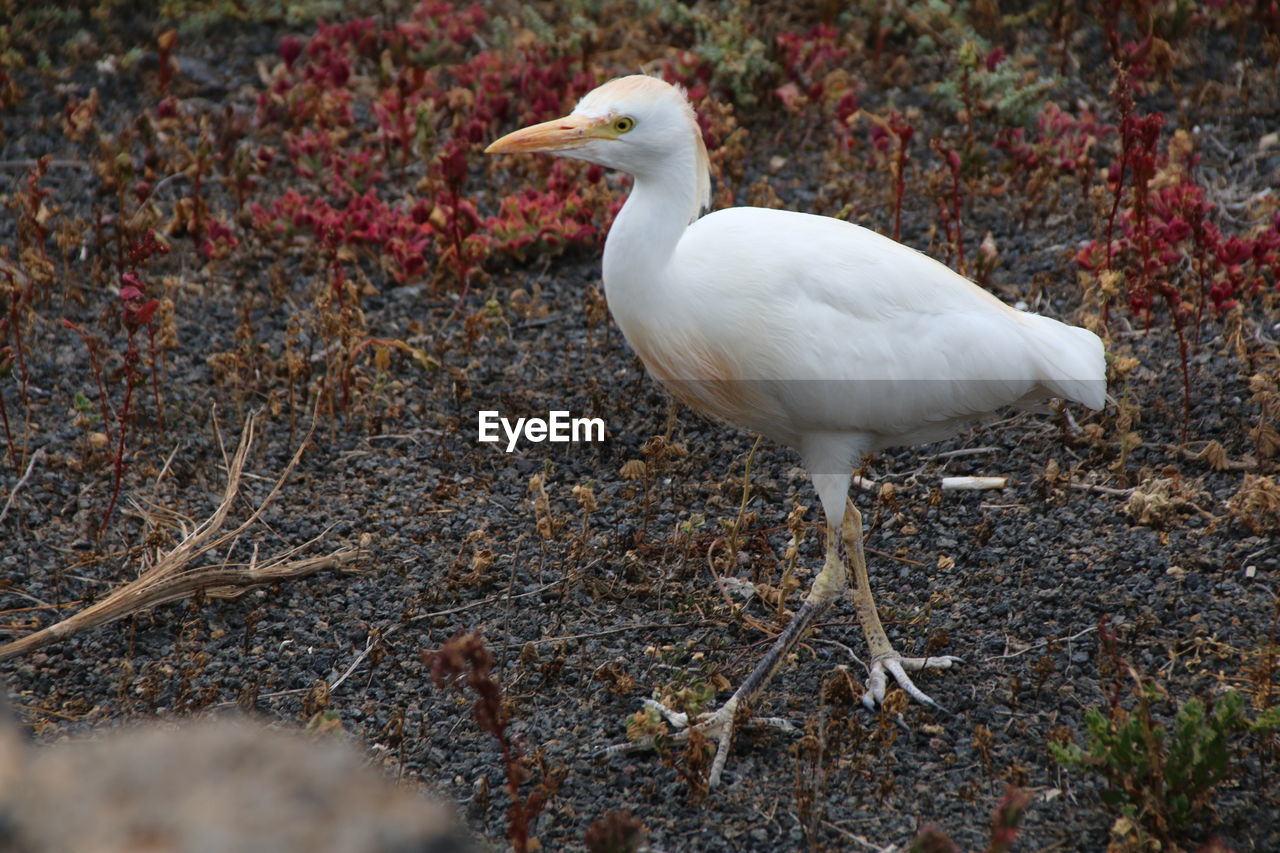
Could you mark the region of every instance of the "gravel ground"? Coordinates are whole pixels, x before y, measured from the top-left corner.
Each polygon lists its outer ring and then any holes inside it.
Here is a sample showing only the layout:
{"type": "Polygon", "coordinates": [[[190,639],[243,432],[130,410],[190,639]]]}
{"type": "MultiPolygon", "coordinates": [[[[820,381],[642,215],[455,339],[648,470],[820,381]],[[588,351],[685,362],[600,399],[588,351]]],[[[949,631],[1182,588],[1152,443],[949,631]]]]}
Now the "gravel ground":
{"type": "MultiPolygon", "coordinates": [[[[792,507],[806,506],[789,607],[794,609],[822,558],[820,507],[796,455],[732,429],[670,406],[601,311],[598,250],[492,270],[468,302],[472,320],[447,323],[453,302],[424,285],[380,285],[363,303],[367,327],[378,337],[431,340],[435,370],[396,356],[352,411],[312,414],[307,403],[290,405],[287,376],[228,382],[213,353],[280,353],[314,272],[296,252],[279,259],[265,246],[230,266],[186,269],[175,297],[179,346],[166,356],[166,431],[144,410],[116,521],[101,540],[90,534],[111,493],[110,456],[93,445],[69,401],[93,388],[83,345],[56,321],[91,322],[104,301],[92,294],[58,300],[31,340],[32,444],[46,449],[0,526],[0,595],[7,609],[0,637],[14,639],[53,620],[29,605],[91,601],[130,577],[180,536],[177,519],[207,518],[220,498],[225,474],[216,429],[230,445],[250,411],[262,414],[236,518],[263,499],[312,424],[316,429],[297,468],[260,520],[220,558],[249,561],[319,538],[313,553],[347,545],[361,550],[354,566],[223,598],[203,596],[145,611],[0,664],[15,710],[42,743],[137,720],[240,713],[301,726],[328,711],[386,772],[456,803],[473,831],[501,848],[506,830],[505,779],[496,741],[476,727],[465,691],[435,686],[420,655],[464,631],[480,631],[492,652],[513,739],[532,760],[533,779],[559,782],[533,831],[545,849],[581,849],[584,829],[611,809],[631,810],[657,850],[883,849],[937,823],[965,850],[985,845],[991,811],[1010,784],[1032,793],[1019,849],[1104,850],[1115,816],[1101,805],[1097,781],[1059,768],[1047,744],[1069,734],[1082,743],[1084,713],[1127,679],[1098,648],[1100,619],[1126,661],[1176,699],[1275,688],[1276,672],[1260,668],[1275,645],[1280,548],[1226,511],[1248,472],[1275,477],[1270,460],[1218,470],[1193,454],[1215,440],[1234,464],[1257,452],[1248,432],[1260,420],[1249,377],[1276,366],[1274,296],[1253,302],[1242,359],[1231,321],[1209,320],[1192,359],[1193,405],[1184,446],[1177,341],[1166,326],[1114,323],[1108,349],[1138,362],[1110,391],[1138,420],[1072,409],[1073,429],[1058,415],[1011,414],[940,443],[871,458],[862,473],[878,485],[854,494],[867,522],[871,579],[888,633],[901,652],[958,654],[967,665],[917,681],[951,714],[893,701],[879,714],[861,709],[861,631],[844,602],[767,690],[756,711],[793,720],[803,733],[749,732],[738,737],[720,790],[701,798],[682,754],[593,760],[599,748],[626,738],[626,720],[655,689],[734,685],[748,673],[779,621],[764,595],[727,605],[711,568],[775,591],[784,573],[792,507]],[[600,444],[523,444],[515,454],[476,440],[478,411],[518,416],[561,410],[604,419],[608,435],[600,444]],[[944,475],[1006,475],[1001,491],[939,491],[944,475]],[[727,557],[750,457],[750,489],[736,562],[727,557]],[[1173,499],[1135,516],[1132,488],[1173,499]],[[1119,434],[1137,429],[1142,446],[1121,454],[1119,434]]],[[[1088,207],[1068,183],[1030,217],[998,199],[974,199],[965,234],[994,233],[1002,259],[990,283],[1003,296],[1069,321],[1081,316],[1072,254],[1091,235],[1088,207]]],[[[1214,127],[1201,151],[1222,198],[1243,198],[1268,186],[1277,165],[1252,154],[1280,114],[1256,98],[1251,109],[1204,103],[1171,122],[1214,127]]],[[[1248,755],[1191,833],[1242,850],[1280,850],[1273,752],[1248,755]]],[[[65,152],[55,83],[30,75],[27,98],[5,115],[4,161],[65,152]]],[[[770,184],[787,206],[832,213],[819,139],[794,148],[770,184]]],[[[140,71],[105,76],[89,65],[68,70],[63,83],[99,85],[107,114],[128,118],[147,98],[140,71]]],[[[222,72],[235,82],[215,98],[237,103],[251,97],[253,60],[272,51],[278,32],[238,33],[222,72]]],[[[61,207],[86,216],[109,195],[86,192],[85,170],[55,167],[47,181],[61,207]]],[[[760,177],[786,124],[747,125],[745,187],[760,177]]],[[[903,241],[939,254],[932,202],[908,203],[903,241]]],[[[860,219],[885,229],[890,214],[870,203],[860,219]]],[[[20,474],[5,467],[0,492],[8,498],[20,474]]],[[[1070,85],[1106,97],[1084,76],[1070,85]]],[[[208,45],[187,48],[213,62],[208,45]]]]}

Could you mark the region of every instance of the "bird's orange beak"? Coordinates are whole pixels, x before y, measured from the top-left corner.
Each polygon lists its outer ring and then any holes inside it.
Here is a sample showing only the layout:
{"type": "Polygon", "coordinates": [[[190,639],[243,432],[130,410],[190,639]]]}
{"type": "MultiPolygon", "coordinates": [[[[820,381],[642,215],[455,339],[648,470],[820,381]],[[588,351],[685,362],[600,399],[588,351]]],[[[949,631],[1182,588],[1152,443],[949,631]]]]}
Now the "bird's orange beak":
{"type": "Polygon", "coordinates": [[[562,151],[580,147],[595,139],[611,139],[616,137],[607,118],[593,118],[572,114],[567,116],[527,127],[513,132],[490,144],[485,150],[486,154],[562,151]]]}

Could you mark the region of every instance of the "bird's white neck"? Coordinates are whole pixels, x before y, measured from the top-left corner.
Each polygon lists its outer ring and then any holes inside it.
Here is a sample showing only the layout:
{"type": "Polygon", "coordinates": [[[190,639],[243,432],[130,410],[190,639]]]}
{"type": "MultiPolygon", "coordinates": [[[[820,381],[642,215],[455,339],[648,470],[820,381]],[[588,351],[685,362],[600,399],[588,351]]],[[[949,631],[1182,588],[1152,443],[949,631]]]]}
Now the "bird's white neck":
{"type": "Polygon", "coordinates": [[[688,224],[698,211],[700,204],[693,151],[686,157],[667,159],[659,175],[637,175],[631,193],[615,220],[607,237],[603,262],[603,276],[606,293],[615,316],[620,318],[639,302],[657,296],[655,292],[668,278],[664,273],[688,224]]]}

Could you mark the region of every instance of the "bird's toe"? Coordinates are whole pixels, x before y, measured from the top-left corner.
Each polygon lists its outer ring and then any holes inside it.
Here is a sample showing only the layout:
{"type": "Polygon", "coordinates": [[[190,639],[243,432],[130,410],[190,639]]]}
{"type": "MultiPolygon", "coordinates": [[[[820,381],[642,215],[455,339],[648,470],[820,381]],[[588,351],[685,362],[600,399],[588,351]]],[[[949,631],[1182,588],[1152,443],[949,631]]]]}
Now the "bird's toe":
{"type": "Polygon", "coordinates": [[[894,651],[878,656],[872,661],[862,702],[867,709],[874,711],[884,701],[889,675],[893,676],[895,682],[914,700],[944,713],[950,712],[917,687],[908,672],[917,672],[927,669],[946,669],[964,662],[961,658],[954,656],[903,657],[894,651]]]}
{"type": "Polygon", "coordinates": [[[862,697],[862,704],[870,711],[874,711],[884,701],[887,683],[885,669],[882,662],[877,662],[872,665],[869,673],[865,692],[862,697]]]}
{"type": "MultiPolygon", "coordinates": [[[[647,698],[642,700],[645,708],[662,716],[676,730],[669,734],[646,735],[634,740],[610,745],[596,752],[592,757],[599,759],[651,750],[670,745],[686,744],[695,733],[717,744],[708,779],[708,787],[713,788],[718,785],[726,762],[736,726],[734,705],[728,702],[715,711],[702,714],[692,723],[688,714],[671,710],[659,702],[647,698]]],[[[777,717],[748,717],[741,721],[741,726],[770,728],[792,734],[800,732],[799,728],[786,719],[777,717]]]]}
{"type": "Polygon", "coordinates": [[[663,704],[655,700],[645,697],[642,701],[646,708],[657,712],[673,726],[678,729],[686,729],[689,725],[689,719],[688,714],[672,710],[663,704]]]}

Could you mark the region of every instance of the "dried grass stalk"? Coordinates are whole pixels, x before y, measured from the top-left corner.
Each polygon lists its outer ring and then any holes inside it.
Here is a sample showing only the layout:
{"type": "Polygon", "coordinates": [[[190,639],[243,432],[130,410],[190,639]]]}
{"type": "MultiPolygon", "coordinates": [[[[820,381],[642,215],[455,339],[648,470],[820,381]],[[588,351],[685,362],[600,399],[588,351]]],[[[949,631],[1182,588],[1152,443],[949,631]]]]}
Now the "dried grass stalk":
{"type": "Polygon", "coordinates": [[[224,561],[191,567],[209,552],[225,548],[258,521],[269,504],[276,497],[300,459],[312,435],[309,431],[266,497],[249,517],[229,531],[221,532],[239,491],[247,457],[254,441],[257,412],[246,419],[235,454],[227,461],[227,481],[222,500],[214,512],[185,536],[182,541],[136,579],[121,586],[92,605],[59,622],[0,647],[0,662],[158,605],[178,600],[199,592],[218,597],[232,597],[257,586],[297,578],[331,568],[340,568],[356,560],[358,551],[344,546],[325,555],[294,559],[297,554],[315,542],[320,537],[262,561],[255,559],[248,564],[231,564],[224,561]]]}

